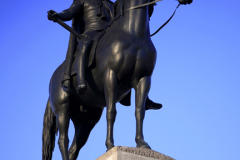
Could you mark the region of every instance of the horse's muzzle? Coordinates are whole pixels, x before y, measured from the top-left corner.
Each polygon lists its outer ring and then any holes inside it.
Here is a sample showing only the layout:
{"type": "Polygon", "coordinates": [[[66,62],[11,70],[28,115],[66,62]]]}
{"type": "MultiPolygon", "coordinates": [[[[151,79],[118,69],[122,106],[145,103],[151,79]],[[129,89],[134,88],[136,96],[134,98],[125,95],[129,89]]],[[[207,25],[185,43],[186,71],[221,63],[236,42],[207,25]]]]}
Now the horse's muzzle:
{"type": "Polygon", "coordinates": [[[185,4],[191,4],[193,0],[179,0],[177,1],[181,4],[187,5],[185,4]]]}

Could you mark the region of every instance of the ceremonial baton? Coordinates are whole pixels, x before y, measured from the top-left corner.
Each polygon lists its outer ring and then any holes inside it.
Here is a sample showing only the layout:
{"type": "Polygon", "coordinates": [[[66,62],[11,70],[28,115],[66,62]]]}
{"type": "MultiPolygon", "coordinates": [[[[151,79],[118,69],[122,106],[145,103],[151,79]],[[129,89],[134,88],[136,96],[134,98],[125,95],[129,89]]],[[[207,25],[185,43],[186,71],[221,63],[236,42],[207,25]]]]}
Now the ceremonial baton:
{"type": "Polygon", "coordinates": [[[55,16],[53,21],[56,22],[69,31],[74,35],[81,39],[84,37],[76,31],[61,20],[59,18],[55,18],[55,16]]]}

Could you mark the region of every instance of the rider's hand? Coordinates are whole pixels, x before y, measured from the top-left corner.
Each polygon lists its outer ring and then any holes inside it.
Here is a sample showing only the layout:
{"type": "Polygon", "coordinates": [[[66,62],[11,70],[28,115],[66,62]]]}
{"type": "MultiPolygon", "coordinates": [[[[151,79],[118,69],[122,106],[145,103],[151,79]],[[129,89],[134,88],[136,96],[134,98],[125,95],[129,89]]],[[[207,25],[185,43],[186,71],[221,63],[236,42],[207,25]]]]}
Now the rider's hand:
{"type": "Polygon", "coordinates": [[[48,13],[48,19],[53,21],[56,22],[56,18],[60,17],[59,16],[58,13],[52,10],[50,10],[46,13],[48,13]]]}
{"type": "Polygon", "coordinates": [[[193,0],[179,0],[177,1],[181,4],[187,5],[185,4],[191,4],[193,0]]]}

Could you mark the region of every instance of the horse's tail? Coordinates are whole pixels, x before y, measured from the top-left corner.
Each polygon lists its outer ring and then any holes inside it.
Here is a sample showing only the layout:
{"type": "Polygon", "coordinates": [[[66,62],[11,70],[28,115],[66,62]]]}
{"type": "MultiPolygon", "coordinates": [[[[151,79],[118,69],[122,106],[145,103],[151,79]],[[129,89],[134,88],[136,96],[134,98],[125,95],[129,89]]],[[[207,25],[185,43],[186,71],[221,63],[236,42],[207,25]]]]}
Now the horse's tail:
{"type": "Polygon", "coordinates": [[[52,158],[52,151],[54,150],[55,144],[55,133],[56,135],[58,131],[56,121],[56,117],[53,112],[51,108],[51,105],[49,99],[48,100],[47,105],[45,110],[43,126],[42,139],[42,160],[51,160],[52,158]]]}

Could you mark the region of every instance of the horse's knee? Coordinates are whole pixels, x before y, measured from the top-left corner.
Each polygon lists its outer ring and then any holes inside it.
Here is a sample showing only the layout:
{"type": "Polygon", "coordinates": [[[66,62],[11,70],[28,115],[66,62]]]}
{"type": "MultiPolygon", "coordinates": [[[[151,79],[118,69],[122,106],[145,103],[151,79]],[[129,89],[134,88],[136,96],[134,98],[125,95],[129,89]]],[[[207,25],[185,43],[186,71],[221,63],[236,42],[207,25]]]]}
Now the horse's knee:
{"type": "Polygon", "coordinates": [[[139,120],[143,120],[145,116],[145,109],[144,108],[142,109],[136,109],[135,114],[136,119],[139,120]]]}
{"type": "Polygon", "coordinates": [[[110,121],[114,121],[116,117],[117,112],[115,107],[114,109],[110,110],[107,111],[107,120],[110,121]]]}
{"type": "Polygon", "coordinates": [[[77,150],[77,144],[74,144],[74,145],[70,147],[69,151],[69,155],[74,154],[77,150]]]}
{"type": "Polygon", "coordinates": [[[68,149],[69,140],[68,137],[61,138],[61,136],[58,141],[58,143],[60,151],[62,151],[68,149]]]}

